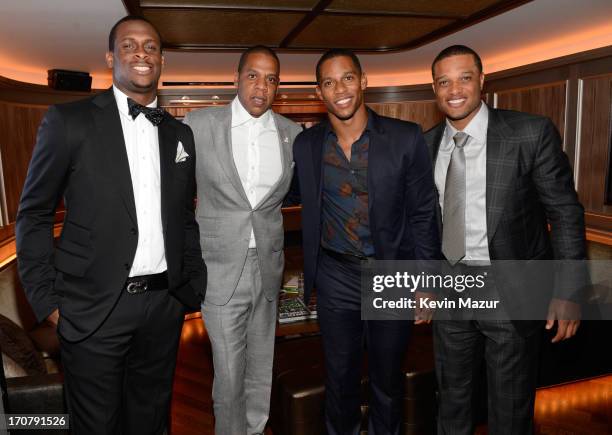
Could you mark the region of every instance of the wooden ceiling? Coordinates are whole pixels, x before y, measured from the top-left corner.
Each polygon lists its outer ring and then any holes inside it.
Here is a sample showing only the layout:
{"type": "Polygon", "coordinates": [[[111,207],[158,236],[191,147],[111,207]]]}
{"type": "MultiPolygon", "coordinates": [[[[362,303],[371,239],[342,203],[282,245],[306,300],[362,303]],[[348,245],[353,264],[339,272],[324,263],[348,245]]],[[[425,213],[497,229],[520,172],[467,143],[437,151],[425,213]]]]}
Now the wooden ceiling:
{"type": "Polygon", "coordinates": [[[151,21],[161,33],[164,47],[168,49],[187,50],[216,50],[225,51],[240,50],[253,45],[260,44],[285,51],[319,51],[334,47],[351,49],[360,52],[386,52],[412,49],[531,1],[525,0],[272,0],[123,0],[129,13],[145,17],[151,21]]]}

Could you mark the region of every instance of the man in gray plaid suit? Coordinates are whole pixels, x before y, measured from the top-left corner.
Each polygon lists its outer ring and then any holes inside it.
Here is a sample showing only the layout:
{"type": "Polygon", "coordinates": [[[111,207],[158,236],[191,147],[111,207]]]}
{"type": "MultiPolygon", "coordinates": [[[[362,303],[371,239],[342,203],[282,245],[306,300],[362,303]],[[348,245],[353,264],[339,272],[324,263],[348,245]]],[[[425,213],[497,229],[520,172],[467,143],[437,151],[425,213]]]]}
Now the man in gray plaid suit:
{"type": "MultiPolygon", "coordinates": [[[[584,211],[577,198],[568,158],[563,152],[559,134],[549,119],[524,113],[490,108],[480,99],[484,78],[479,55],[468,47],[458,45],[445,48],[432,63],[433,87],[439,108],[446,116],[446,120],[428,132],[425,137],[431,150],[439,199],[442,234],[442,250],[448,262],[462,270],[488,267],[494,260],[556,260],[585,259],[584,211]]],[[[489,401],[488,431],[495,434],[532,434],[538,353],[543,321],[512,320],[511,312],[506,319],[486,319],[476,316],[461,320],[435,320],[434,325],[436,368],[440,399],[438,429],[439,434],[469,434],[474,432],[474,417],[471,402],[482,359],[486,360],[489,401]]],[[[579,325],[579,316],[560,316],[563,311],[579,312],[579,306],[551,288],[541,292],[550,291],[546,329],[556,328],[555,342],[573,337],[579,325]]],[[[519,291],[498,275],[490,277],[496,282],[492,287],[502,301],[515,300],[519,291]]]]}
{"type": "Polygon", "coordinates": [[[235,75],[237,94],[231,104],[206,108],[188,113],[184,122],[192,128],[198,157],[196,171],[198,205],[196,211],[203,257],[208,261],[208,290],[202,305],[202,315],[212,345],[214,369],[213,396],[215,421],[215,435],[262,435],[269,415],[277,304],[284,268],[282,202],[289,189],[293,173],[293,141],[302,129],[295,123],[271,110],[279,84],[280,62],[275,52],[266,46],[255,46],[243,51],[235,75]]]}

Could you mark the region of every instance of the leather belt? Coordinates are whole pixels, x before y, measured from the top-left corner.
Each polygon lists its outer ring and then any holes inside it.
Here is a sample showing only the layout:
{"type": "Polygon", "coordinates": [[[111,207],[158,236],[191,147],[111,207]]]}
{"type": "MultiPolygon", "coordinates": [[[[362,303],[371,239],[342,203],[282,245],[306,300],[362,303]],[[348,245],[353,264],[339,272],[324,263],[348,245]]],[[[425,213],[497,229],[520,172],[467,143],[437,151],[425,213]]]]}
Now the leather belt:
{"type": "Polygon", "coordinates": [[[168,290],[168,281],[167,272],[163,272],[156,274],[139,276],[129,277],[126,281],[124,288],[127,293],[132,294],[142,293],[150,291],[168,290]]]}
{"type": "Polygon", "coordinates": [[[322,247],[321,246],[322,251],[328,256],[338,261],[343,262],[359,265],[361,265],[361,262],[373,258],[373,257],[362,256],[350,253],[342,253],[322,247]]]}

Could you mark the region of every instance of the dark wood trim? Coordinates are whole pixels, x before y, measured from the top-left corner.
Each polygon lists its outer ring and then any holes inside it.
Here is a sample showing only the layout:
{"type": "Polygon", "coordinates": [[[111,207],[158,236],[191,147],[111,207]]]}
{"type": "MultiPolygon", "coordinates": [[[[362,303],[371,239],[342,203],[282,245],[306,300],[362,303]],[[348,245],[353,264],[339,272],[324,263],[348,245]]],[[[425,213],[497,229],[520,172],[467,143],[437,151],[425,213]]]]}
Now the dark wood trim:
{"type": "MultiPolygon", "coordinates": [[[[198,45],[193,44],[189,45],[177,45],[164,43],[164,52],[173,51],[182,52],[187,51],[191,53],[213,53],[217,52],[226,53],[240,53],[251,46],[249,45],[226,45],[222,46],[216,45],[208,45],[204,44],[198,45]]],[[[301,48],[297,49],[291,48],[285,48],[272,44],[267,44],[266,46],[273,49],[277,54],[285,53],[316,54],[320,55],[329,48],[326,47],[314,48],[301,48]]],[[[357,53],[360,53],[356,50],[351,50],[357,53]]]]}
{"type": "Polygon", "coordinates": [[[579,73],[579,78],[585,78],[609,74],[612,70],[612,49],[611,54],[605,57],[586,62],[583,62],[577,65],[579,73]]]}
{"type": "Polygon", "coordinates": [[[285,37],[280,43],[279,46],[281,48],[285,48],[318,16],[325,8],[331,4],[333,0],[319,0],[319,2],[314,6],[310,12],[305,15],[302,19],[285,37]]]}
{"type": "Polygon", "coordinates": [[[366,89],[365,94],[365,99],[366,103],[378,103],[410,101],[426,101],[435,100],[435,96],[431,84],[421,84],[417,85],[396,86],[384,87],[371,87],[366,89]]]}
{"type": "MultiPolygon", "coordinates": [[[[577,106],[578,80],[587,77],[603,74],[608,74],[612,69],[612,46],[600,48],[518,67],[485,75],[484,92],[489,93],[495,93],[511,89],[515,90],[537,86],[546,85],[562,82],[567,82],[569,91],[567,104],[577,106]]],[[[568,112],[567,121],[575,122],[576,112],[568,112]]],[[[575,126],[573,126],[568,133],[575,135],[575,126]]],[[[571,138],[566,135],[566,140],[571,138]]]]}
{"type": "Polygon", "coordinates": [[[302,208],[300,204],[299,206],[284,207],[282,208],[283,222],[284,232],[292,231],[300,231],[302,227],[301,226],[301,212],[302,208]]]}
{"type": "Polygon", "coordinates": [[[451,14],[429,13],[407,12],[377,11],[355,11],[326,9],[319,15],[338,16],[347,16],[377,18],[393,17],[406,18],[438,19],[450,19],[454,20],[463,19],[470,17],[465,15],[451,14]]]}
{"type": "Polygon", "coordinates": [[[576,65],[571,65],[569,71],[569,77],[566,83],[566,110],[564,134],[564,150],[568,156],[572,168],[575,168],[576,158],[576,139],[577,127],[578,105],[579,84],[578,73],[578,69],[576,65]]]}
{"type": "MultiPolygon", "coordinates": [[[[238,45],[222,44],[224,45],[217,44],[213,45],[211,44],[171,44],[163,41],[163,47],[164,51],[178,51],[201,52],[221,52],[226,53],[241,52],[250,47],[250,45],[238,45]]],[[[267,46],[276,50],[280,48],[278,45],[268,44],[267,46]]],[[[315,50],[309,49],[309,51],[318,51],[320,50],[315,50]]],[[[285,50],[289,52],[294,50],[285,50]]]]}
{"type": "Polygon", "coordinates": [[[312,10],[311,8],[305,7],[283,6],[271,7],[267,6],[253,5],[245,6],[226,4],[181,4],[178,2],[171,4],[164,2],[148,1],[144,0],[139,2],[141,9],[182,10],[207,10],[223,12],[253,12],[251,11],[276,13],[281,12],[299,12],[306,13],[312,10]]]}
{"type": "MultiPolygon", "coordinates": [[[[167,2],[149,1],[139,1],[141,9],[160,10],[208,10],[220,12],[268,12],[272,13],[285,12],[295,12],[308,13],[313,9],[306,7],[284,6],[269,7],[271,6],[249,5],[236,5],[226,4],[222,5],[216,4],[181,4],[178,2],[171,4],[167,2]]],[[[464,19],[470,17],[467,15],[452,13],[410,12],[400,12],[380,10],[370,11],[349,10],[345,9],[326,8],[318,14],[321,15],[356,16],[379,17],[386,17],[390,16],[395,17],[418,18],[445,19],[464,19]]]]}
{"type": "MultiPolygon", "coordinates": [[[[3,236],[0,240],[0,271],[8,264],[15,260],[16,256],[16,240],[14,234],[14,223],[2,228],[7,230],[8,236],[3,236]]],[[[53,233],[55,238],[59,237],[60,234],[63,227],[63,219],[64,213],[63,211],[56,214],[56,222],[53,227],[53,233]],[[62,220],[58,222],[58,216],[62,216],[62,220]]]]}
{"type": "MultiPolygon", "coordinates": [[[[365,103],[378,103],[420,101],[434,101],[435,97],[430,84],[414,85],[387,87],[372,87],[365,89],[365,103]]],[[[207,104],[228,102],[232,100],[237,91],[233,88],[188,89],[184,88],[178,89],[159,89],[158,94],[160,105],[165,106],[190,106],[189,100],[173,104],[169,101],[177,101],[186,96],[193,100],[203,101],[207,104]]],[[[301,104],[315,103],[319,104],[314,87],[279,89],[275,103],[286,102],[290,103],[295,102],[301,104]]]]}
{"type": "MultiPolygon", "coordinates": [[[[604,205],[612,205],[612,104],[610,105],[608,116],[609,120],[609,124],[608,131],[609,135],[607,171],[606,176],[604,205]]],[[[612,94],[612,88],[611,91],[612,94]]]]}
{"type": "Polygon", "coordinates": [[[187,107],[198,104],[190,101],[192,100],[210,102],[211,104],[217,102],[223,104],[232,100],[236,94],[236,89],[233,87],[229,88],[215,89],[203,89],[199,88],[195,89],[162,89],[158,90],[158,101],[160,106],[166,107],[170,106],[187,107]],[[183,99],[185,97],[190,98],[184,102],[178,103],[171,102],[183,99]]]}
{"type": "Polygon", "coordinates": [[[140,1],[138,0],[122,0],[123,3],[129,15],[135,15],[139,16],[144,17],[142,9],[140,5],[140,1]]]}
{"type": "MultiPolygon", "coordinates": [[[[220,87],[225,86],[233,86],[235,82],[187,82],[163,81],[162,86],[170,87],[175,86],[179,87],[194,86],[220,87]]],[[[278,86],[316,86],[316,82],[307,81],[303,81],[287,82],[281,81],[278,86]]]]}
{"type": "Polygon", "coordinates": [[[196,81],[188,82],[173,82],[163,81],[161,86],[166,86],[170,87],[175,86],[180,86],[184,87],[186,86],[190,87],[201,86],[214,87],[233,86],[235,82],[200,82],[196,81]]]}
{"type": "Polygon", "coordinates": [[[459,20],[442,27],[435,31],[427,34],[422,37],[416,39],[407,44],[395,47],[374,50],[360,51],[363,52],[386,52],[405,51],[411,49],[417,48],[426,44],[432,42],[450,34],[454,33],[488,19],[523,5],[533,0],[508,0],[496,4],[482,10],[472,15],[465,19],[459,20]]]}
{"type": "MultiPolygon", "coordinates": [[[[591,61],[612,57],[612,45],[582,52],[572,54],[551,59],[520,66],[488,74],[486,74],[486,80],[493,81],[497,81],[505,78],[519,76],[525,74],[537,72],[549,69],[556,69],[573,64],[582,64],[591,61]]],[[[581,75],[584,75],[583,70],[586,65],[580,65],[581,75]]],[[[604,59],[606,64],[608,60],[604,59]]]]}
{"type": "Polygon", "coordinates": [[[61,91],[52,89],[47,86],[23,82],[14,80],[0,76],[0,101],[22,104],[33,105],[46,105],[72,101],[90,96],[101,91],[99,90],[93,90],[89,92],[61,91]]]}
{"type": "MultiPolygon", "coordinates": [[[[485,86],[487,95],[492,97],[494,92],[565,82],[567,87],[565,134],[566,150],[573,165],[575,158],[578,84],[581,79],[609,75],[612,70],[612,46],[601,48],[519,67],[487,75],[485,86]]],[[[101,91],[82,92],[57,91],[42,85],[31,84],[0,77],[0,101],[31,106],[44,106],[60,102],[70,101],[90,96],[101,91]]],[[[365,97],[367,103],[384,103],[430,101],[435,99],[430,83],[406,86],[372,87],[366,90],[365,97]]],[[[324,110],[322,104],[315,96],[314,87],[299,87],[301,88],[279,89],[279,97],[275,102],[275,110],[285,110],[293,116],[295,107],[300,106],[308,116],[320,117],[324,110]]],[[[184,95],[220,104],[225,104],[235,97],[236,90],[232,86],[221,89],[159,89],[160,106],[180,108],[191,105],[167,104],[171,100],[179,100],[184,95]],[[213,95],[220,98],[212,100],[213,95]]],[[[612,245],[612,216],[601,213],[585,212],[588,239],[600,243],[612,245]]],[[[14,246],[14,224],[0,227],[0,263],[8,246],[14,246]]],[[[59,210],[56,215],[56,223],[61,223],[65,212],[59,210]]],[[[124,0],[126,4],[137,0],[124,0]]],[[[60,225],[56,225],[56,231],[59,231],[60,225]]]]}
{"type": "Polygon", "coordinates": [[[590,212],[585,212],[585,220],[586,226],[597,230],[612,233],[612,216],[610,215],[601,214],[590,212]]]}
{"type": "Polygon", "coordinates": [[[576,155],[578,112],[578,97],[580,80],[589,77],[608,74],[612,69],[612,46],[600,48],[548,60],[485,75],[485,92],[491,96],[497,93],[509,90],[515,91],[526,88],[552,85],[562,82],[566,82],[566,108],[564,130],[564,149],[568,156],[573,168],[576,163],[577,155],[576,155]]]}
{"type": "Polygon", "coordinates": [[[170,11],[183,12],[191,10],[194,11],[200,11],[209,10],[217,12],[240,13],[252,13],[255,11],[258,13],[271,13],[291,15],[303,15],[311,11],[310,9],[292,8],[280,9],[273,8],[253,7],[246,8],[238,7],[208,7],[205,5],[196,5],[193,7],[178,7],[174,6],[158,7],[151,7],[141,8],[144,14],[148,10],[159,12],[166,12],[170,11]]]}
{"type": "Polygon", "coordinates": [[[492,79],[489,75],[485,75],[484,92],[489,93],[493,93],[502,92],[508,90],[518,90],[538,86],[546,86],[566,82],[570,75],[570,66],[562,66],[562,67],[530,73],[499,79],[492,79]]]}
{"type": "MultiPolygon", "coordinates": [[[[432,19],[448,19],[453,21],[445,26],[407,43],[392,47],[366,49],[355,47],[350,48],[359,53],[376,53],[399,52],[419,47],[426,44],[532,1],[533,0],[508,0],[502,1],[468,16],[449,14],[408,12],[374,11],[352,11],[337,9],[326,10],[332,4],[334,0],[321,0],[311,9],[299,7],[270,7],[218,5],[202,5],[186,4],[182,5],[178,2],[169,6],[165,3],[152,1],[142,3],[138,0],[123,0],[124,5],[130,14],[144,16],[146,9],[163,10],[212,10],[224,12],[250,12],[255,11],[259,13],[299,13],[305,15],[300,21],[285,37],[279,44],[272,47],[292,52],[317,52],[326,50],[330,47],[290,47],[291,42],[297,38],[302,31],[319,16],[325,15],[378,17],[398,17],[432,19]]],[[[173,50],[190,51],[232,51],[246,49],[246,45],[212,44],[170,44],[164,43],[164,48],[173,50]]]]}
{"type": "Polygon", "coordinates": [[[13,239],[14,239],[15,226],[15,222],[11,222],[3,226],[0,226],[0,248],[2,247],[13,239]]]}
{"type": "MultiPolygon", "coordinates": [[[[566,56],[494,73],[487,74],[485,82],[485,93],[532,86],[570,80],[570,91],[572,77],[579,78],[607,73],[612,70],[612,45],[580,53],[566,56]],[[557,72],[549,73],[544,70],[555,70],[561,67],[562,73],[557,72]],[[575,65],[576,72],[569,67],[575,65]]],[[[57,91],[46,86],[17,81],[0,76],[0,100],[10,102],[34,105],[45,105],[87,97],[103,90],[97,89],[87,92],[57,91]]],[[[370,87],[365,91],[366,102],[384,103],[389,102],[435,100],[430,83],[415,85],[380,87],[370,87]]],[[[235,88],[220,89],[216,88],[208,89],[159,89],[160,99],[179,99],[184,95],[192,96],[217,95],[223,99],[225,95],[231,100],[235,94],[235,88]]],[[[279,89],[279,94],[291,94],[295,93],[314,94],[314,88],[303,88],[279,89]]],[[[574,113],[568,113],[568,121],[575,118],[574,113]]],[[[569,128],[567,138],[576,133],[569,128]]],[[[570,94],[570,105],[574,96],[570,94]]]]}
{"type": "Polygon", "coordinates": [[[607,231],[603,231],[586,227],[586,237],[587,241],[605,245],[612,246],[612,233],[607,231]]]}

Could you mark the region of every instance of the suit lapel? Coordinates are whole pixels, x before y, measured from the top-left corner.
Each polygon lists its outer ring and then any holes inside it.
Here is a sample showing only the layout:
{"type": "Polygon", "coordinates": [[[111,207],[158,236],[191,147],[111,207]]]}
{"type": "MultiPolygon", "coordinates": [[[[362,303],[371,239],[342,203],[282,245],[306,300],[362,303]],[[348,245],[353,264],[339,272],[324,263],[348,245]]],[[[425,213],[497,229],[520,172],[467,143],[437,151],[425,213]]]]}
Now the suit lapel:
{"type": "MultiPolygon", "coordinates": [[[[437,155],[439,150],[445,129],[447,123],[443,122],[434,128],[432,135],[432,139],[429,145],[430,158],[432,163],[432,173],[435,178],[435,171],[437,155]]],[[[440,203],[439,196],[439,192],[436,186],[436,218],[439,230],[441,235],[443,230],[442,213],[439,203],[440,203]]]]}
{"type": "Polygon", "coordinates": [[[314,186],[317,186],[317,203],[320,209],[321,204],[322,192],[323,153],[325,141],[327,140],[327,134],[330,130],[329,120],[326,120],[322,122],[317,135],[311,148],[312,152],[313,166],[313,174],[315,182],[314,186]]]}
{"type": "Polygon", "coordinates": [[[516,157],[517,148],[516,143],[513,139],[512,129],[505,123],[503,119],[495,109],[489,108],[489,120],[487,132],[486,179],[486,200],[488,240],[490,244],[494,236],[505,206],[505,200],[509,195],[511,188],[510,184],[516,165],[516,157]]]}
{"type": "Polygon", "coordinates": [[[242,185],[234,160],[233,155],[231,136],[231,103],[220,112],[218,119],[220,124],[219,128],[213,128],[213,139],[217,157],[220,161],[221,170],[224,171],[236,190],[250,206],[250,203],[242,185]]]}
{"type": "Polygon", "coordinates": [[[166,232],[168,217],[168,208],[169,200],[172,194],[173,166],[175,164],[176,153],[178,142],[176,131],[169,119],[170,114],[164,113],[165,120],[158,126],[160,169],[161,201],[162,226],[165,234],[166,232]]]}
{"type": "Polygon", "coordinates": [[[372,111],[368,109],[368,116],[373,117],[371,125],[373,125],[369,132],[368,159],[367,165],[368,165],[367,177],[368,191],[368,212],[370,223],[370,227],[373,228],[375,224],[374,220],[375,212],[374,203],[377,190],[376,186],[376,182],[379,178],[375,175],[382,173],[377,169],[381,158],[384,154],[382,144],[388,143],[385,132],[381,127],[378,121],[378,115],[372,111]]]}
{"type": "Polygon", "coordinates": [[[434,127],[433,136],[432,142],[429,147],[431,162],[435,171],[435,165],[442,138],[445,130],[446,124],[443,122],[437,125],[439,126],[434,127]]]}
{"type": "Polygon", "coordinates": [[[92,101],[99,108],[99,112],[94,116],[96,127],[96,138],[101,138],[105,143],[105,155],[107,159],[105,165],[112,179],[115,180],[128,213],[136,226],[137,224],[137,219],[134,196],[128,158],[121,124],[120,115],[115,101],[112,88],[100,94],[92,101]]]}

